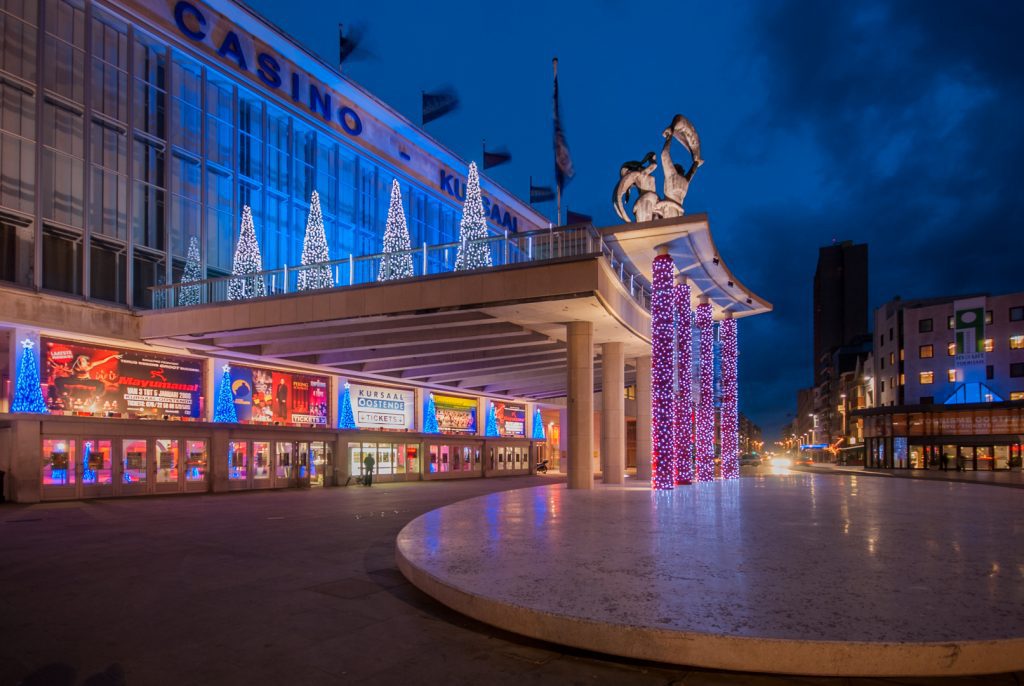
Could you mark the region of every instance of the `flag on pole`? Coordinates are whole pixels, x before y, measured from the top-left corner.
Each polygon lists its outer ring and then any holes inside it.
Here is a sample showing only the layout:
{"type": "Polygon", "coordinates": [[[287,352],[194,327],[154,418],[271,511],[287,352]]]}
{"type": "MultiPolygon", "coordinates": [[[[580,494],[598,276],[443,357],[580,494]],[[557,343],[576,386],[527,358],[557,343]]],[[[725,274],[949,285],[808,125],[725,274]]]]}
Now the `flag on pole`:
{"type": "Polygon", "coordinates": [[[483,167],[485,170],[508,162],[511,160],[511,155],[507,149],[501,148],[503,149],[488,151],[484,145],[483,156],[483,167]]]}
{"type": "Polygon", "coordinates": [[[575,212],[567,208],[566,217],[566,221],[567,225],[582,224],[593,224],[593,218],[589,215],[581,213],[575,212]]]}
{"type": "Polygon", "coordinates": [[[459,100],[457,95],[451,87],[446,87],[432,93],[422,92],[422,124],[424,125],[445,115],[458,108],[459,104],[459,100]]]}
{"type": "Polygon", "coordinates": [[[551,201],[555,199],[555,192],[551,187],[543,186],[534,186],[531,179],[530,188],[530,203],[533,204],[551,201]]]}
{"type": "Polygon", "coordinates": [[[574,177],[575,173],[569,150],[560,118],[559,96],[557,70],[557,60],[556,58],[554,77],[554,100],[553,104],[554,122],[554,141],[555,163],[556,182],[559,189],[563,188],[566,182],[574,177]]]}

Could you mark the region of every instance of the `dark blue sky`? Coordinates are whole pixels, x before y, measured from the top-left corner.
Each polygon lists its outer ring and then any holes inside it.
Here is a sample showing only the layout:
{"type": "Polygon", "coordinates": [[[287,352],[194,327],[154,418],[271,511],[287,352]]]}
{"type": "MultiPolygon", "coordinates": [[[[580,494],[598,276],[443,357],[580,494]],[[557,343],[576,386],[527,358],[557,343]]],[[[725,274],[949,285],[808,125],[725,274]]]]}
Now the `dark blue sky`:
{"type": "MultiPolygon", "coordinates": [[[[843,238],[869,243],[871,308],[893,297],[1024,290],[1024,77],[1024,3],[1011,1],[775,2],[536,2],[328,2],[324,0],[248,0],[252,6],[332,64],[337,58],[337,22],[365,24],[367,58],[347,64],[346,74],[414,121],[419,121],[420,91],[451,83],[461,95],[462,108],[426,129],[458,154],[479,161],[481,139],[510,149],[514,161],[490,171],[490,177],[525,198],[530,174],[537,183],[551,184],[551,57],[558,55],[563,119],[577,174],[565,193],[568,207],[592,215],[599,226],[618,223],[609,201],[620,164],[653,150],[675,112],[687,115],[699,130],[705,160],[685,202],[688,212],[708,212],[722,257],[741,281],[775,305],[774,313],[741,322],[741,408],[773,436],[795,407],[795,389],[811,382],[811,284],[818,247],[843,238]]],[[[553,216],[552,204],[538,207],[553,216]]]]}

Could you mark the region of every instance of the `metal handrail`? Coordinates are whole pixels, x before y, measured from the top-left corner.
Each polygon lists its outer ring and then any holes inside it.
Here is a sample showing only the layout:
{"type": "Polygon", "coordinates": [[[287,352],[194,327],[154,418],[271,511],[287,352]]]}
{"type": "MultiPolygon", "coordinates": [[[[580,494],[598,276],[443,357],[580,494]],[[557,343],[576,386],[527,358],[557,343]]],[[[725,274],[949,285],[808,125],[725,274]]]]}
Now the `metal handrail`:
{"type": "MultiPolygon", "coordinates": [[[[329,275],[330,289],[454,272],[460,242],[426,245],[411,250],[355,256],[302,266],[284,266],[244,275],[228,275],[189,282],[151,286],[152,309],[166,309],[271,296],[312,289],[305,286],[303,275],[312,274],[324,279],[329,275]],[[390,269],[411,270],[413,275],[404,277],[389,276],[390,269]]],[[[476,244],[482,244],[491,257],[491,268],[565,258],[599,254],[608,262],[632,298],[648,310],[650,305],[650,291],[645,280],[630,263],[619,258],[591,225],[572,226],[493,236],[466,242],[467,249],[476,244]]]]}

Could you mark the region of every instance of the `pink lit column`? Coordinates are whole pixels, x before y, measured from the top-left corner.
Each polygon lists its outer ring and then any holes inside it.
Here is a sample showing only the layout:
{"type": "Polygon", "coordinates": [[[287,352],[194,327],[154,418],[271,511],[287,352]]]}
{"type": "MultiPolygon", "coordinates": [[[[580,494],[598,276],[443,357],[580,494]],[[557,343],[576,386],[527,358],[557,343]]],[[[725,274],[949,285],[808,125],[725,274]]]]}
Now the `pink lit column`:
{"type": "Polygon", "coordinates": [[[673,342],[674,338],[673,315],[673,284],[674,262],[668,254],[659,254],[654,258],[652,268],[652,350],[651,373],[652,421],[652,487],[656,490],[668,490],[674,488],[673,425],[673,342]]]}
{"type": "Polygon", "coordinates": [[[690,305],[691,289],[685,277],[681,277],[673,292],[676,328],[676,391],[673,408],[673,429],[675,469],[675,485],[691,484],[693,480],[693,428],[692,405],[692,339],[693,317],[690,305]]]}
{"type": "Polygon", "coordinates": [[[720,425],[722,469],[723,478],[731,479],[739,477],[738,434],[738,368],[737,321],[729,316],[720,323],[721,379],[722,392],[720,425]]]}
{"type": "Polygon", "coordinates": [[[699,364],[700,396],[697,408],[695,426],[696,480],[700,482],[714,480],[715,433],[714,384],[714,333],[711,304],[705,301],[696,307],[695,321],[699,334],[699,364]]]}

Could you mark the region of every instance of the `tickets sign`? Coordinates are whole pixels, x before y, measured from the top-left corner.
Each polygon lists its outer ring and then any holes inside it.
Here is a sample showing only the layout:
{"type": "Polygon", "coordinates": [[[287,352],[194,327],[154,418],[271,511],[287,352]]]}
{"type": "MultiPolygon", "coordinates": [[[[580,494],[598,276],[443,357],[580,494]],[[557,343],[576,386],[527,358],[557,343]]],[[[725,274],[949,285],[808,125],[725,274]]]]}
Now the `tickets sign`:
{"type": "Polygon", "coordinates": [[[415,393],[410,390],[355,384],[350,384],[349,391],[356,425],[361,429],[415,430],[415,393]]]}

